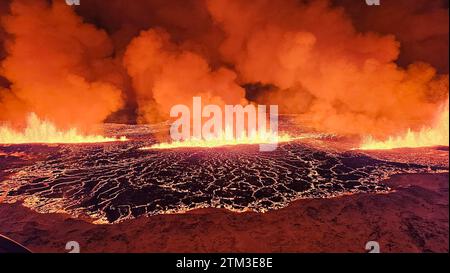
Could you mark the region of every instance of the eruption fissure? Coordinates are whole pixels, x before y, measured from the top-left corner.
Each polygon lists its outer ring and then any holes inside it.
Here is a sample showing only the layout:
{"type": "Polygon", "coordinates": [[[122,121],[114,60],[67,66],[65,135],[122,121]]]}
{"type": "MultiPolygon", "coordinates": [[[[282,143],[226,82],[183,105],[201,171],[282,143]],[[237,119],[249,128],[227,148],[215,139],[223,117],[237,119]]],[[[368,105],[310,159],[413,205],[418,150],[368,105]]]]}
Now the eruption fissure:
{"type": "Polygon", "coordinates": [[[223,106],[228,104],[245,106],[252,103],[263,105],[278,105],[281,114],[299,114],[299,123],[317,132],[341,135],[357,135],[365,140],[361,148],[417,146],[449,143],[436,140],[433,122],[438,107],[449,98],[448,60],[442,56],[448,53],[448,5],[421,0],[384,1],[383,8],[368,7],[361,1],[333,1],[329,0],[307,1],[288,0],[280,1],[199,0],[173,1],[137,1],[130,6],[126,0],[110,0],[108,5],[103,5],[103,0],[93,0],[76,8],[66,5],[64,1],[26,0],[8,0],[8,5],[1,4],[0,49],[0,120],[9,122],[14,128],[22,126],[29,112],[44,117],[61,132],[70,127],[82,131],[106,120],[123,123],[130,120],[144,124],[168,120],[172,105],[187,104],[196,96],[202,97],[203,103],[223,106]],[[274,88],[255,88],[250,96],[245,88],[250,82],[274,88]],[[92,12],[97,6],[102,6],[102,12],[92,12]],[[401,11],[401,16],[391,16],[394,12],[401,11]],[[418,29],[418,21],[425,25],[418,29]]]}
{"type": "Polygon", "coordinates": [[[36,143],[63,144],[88,143],[113,142],[118,141],[127,141],[126,137],[115,138],[111,137],[106,137],[98,135],[86,135],[82,134],[75,128],[64,131],[58,130],[54,124],[48,121],[38,119],[37,114],[31,113],[28,118],[26,128],[21,132],[13,129],[8,126],[0,126],[0,144],[13,144],[36,143]]]}
{"type": "Polygon", "coordinates": [[[368,136],[363,142],[360,149],[365,150],[378,150],[398,148],[410,148],[434,146],[449,146],[449,102],[447,101],[446,105],[442,107],[433,127],[427,127],[417,131],[413,131],[409,128],[405,134],[395,137],[390,137],[384,141],[378,141],[368,136]]]}
{"type": "Polygon", "coordinates": [[[248,133],[244,131],[241,136],[237,137],[233,135],[232,130],[226,130],[216,135],[212,135],[205,138],[191,138],[183,140],[164,143],[158,143],[144,149],[144,150],[153,149],[164,149],[187,148],[210,148],[226,146],[242,145],[271,144],[287,142],[292,141],[299,138],[290,136],[288,133],[280,134],[270,131],[253,131],[248,133]]]}

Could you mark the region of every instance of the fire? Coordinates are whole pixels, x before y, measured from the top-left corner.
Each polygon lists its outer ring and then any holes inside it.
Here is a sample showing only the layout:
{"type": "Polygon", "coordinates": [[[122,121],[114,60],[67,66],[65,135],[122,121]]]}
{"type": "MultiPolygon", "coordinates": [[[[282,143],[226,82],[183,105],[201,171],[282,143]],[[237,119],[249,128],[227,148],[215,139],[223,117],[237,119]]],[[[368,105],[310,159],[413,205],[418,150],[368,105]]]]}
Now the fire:
{"type": "Polygon", "coordinates": [[[402,148],[427,147],[432,146],[449,146],[449,102],[447,101],[445,106],[441,108],[440,112],[433,127],[423,128],[419,131],[414,132],[409,128],[406,133],[400,136],[394,137],[390,137],[384,141],[377,141],[371,137],[367,137],[363,142],[359,149],[366,150],[372,150],[402,148]]]}
{"type": "Polygon", "coordinates": [[[204,138],[192,138],[180,141],[176,141],[169,143],[159,143],[143,149],[164,149],[187,148],[193,147],[202,148],[211,148],[224,146],[245,145],[266,144],[288,142],[293,140],[298,139],[287,134],[278,135],[278,134],[271,131],[252,131],[249,135],[245,132],[239,137],[234,136],[231,130],[225,130],[225,132],[222,131],[219,135],[215,136],[211,136],[204,138]]]}
{"type": "Polygon", "coordinates": [[[7,126],[0,126],[0,144],[13,144],[36,143],[65,143],[69,144],[80,143],[94,143],[103,142],[124,141],[128,140],[124,137],[118,138],[113,138],[96,135],[84,135],[78,132],[77,128],[73,128],[66,131],[59,131],[54,124],[48,121],[40,120],[36,114],[32,113],[28,115],[27,126],[23,132],[18,132],[7,126]]]}

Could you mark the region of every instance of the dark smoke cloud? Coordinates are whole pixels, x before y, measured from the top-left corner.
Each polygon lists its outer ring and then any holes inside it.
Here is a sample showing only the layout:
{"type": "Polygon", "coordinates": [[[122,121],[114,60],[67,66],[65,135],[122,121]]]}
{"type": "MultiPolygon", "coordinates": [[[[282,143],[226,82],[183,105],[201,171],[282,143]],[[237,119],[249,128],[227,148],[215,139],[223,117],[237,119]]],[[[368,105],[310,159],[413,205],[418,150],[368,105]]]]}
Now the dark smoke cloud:
{"type": "MultiPolygon", "coordinates": [[[[6,39],[6,34],[3,28],[3,27],[0,26],[0,61],[4,59],[6,56],[6,52],[3,43],[6,39]]],[[[6,14],[9,12],[9,1],[1,1],[0,4],[0,18],[1,18],[6,14]]],[[[3,87],[7,87],[8,83],[7,79],[6,79],[0,75],[0,88],[3,87]]]]}
{"type": "Polygon", "coordinates": [[[383,34],[394,34],[396,38],[401,44],[401,48],[398,63],[404,66],[419,61],[426,62],[437,68],[440,73],[448,73],[449,69],[449,2],[448,0],[381,0],[382,6],[376,7],[369,7],[365,5],[365,1],[345,0],[335,0],[334,3],[339,6],[343,6],[352,18],[355,26],[359,31],[374,31],[383,34]]]}
{"type": "Polygon", "coordinates": [[[93,23],[106,30],[111,36],[116,46],[116,53],[122,55],[130,41],[142,31],[157,27],[164,29],[170,36],[173,42],[183,46],[184,49],[190,50],[205,56],[209,62],[218,61],[219,56],[217,50],[223,37],[223,32],[213,22],[206,5],[203,0],[146,0],[133,1],[131,4],[129,0],[110,0],[106,2],[103,0],[84,0],[86,4],[81,5],[77,8],[77,12],[86,20],[93,23]]]}

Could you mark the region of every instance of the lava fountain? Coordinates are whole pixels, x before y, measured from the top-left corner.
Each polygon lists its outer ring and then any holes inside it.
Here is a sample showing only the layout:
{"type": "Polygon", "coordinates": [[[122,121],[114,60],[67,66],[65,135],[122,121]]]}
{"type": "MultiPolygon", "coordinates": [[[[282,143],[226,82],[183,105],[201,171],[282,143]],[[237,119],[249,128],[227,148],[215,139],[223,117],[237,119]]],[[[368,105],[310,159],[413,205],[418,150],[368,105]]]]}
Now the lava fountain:
{"type": "Polygon", "coordinates": [[[150,147],[145,149],[166,149],[196,147],[207,148],[236,145],[275,144],[294,140],[288,134],[278,135],[278,105],[269,105],[269,117],[267,114],[265,105],[260,105],[256,106],[252,104],[244,105],[224,105],[225,113],[222,112],[222,108],[217,105],[207,105],[202,108],[201,97],[197,96],[193,98],[192,111],[187,105],[176,105],[171,108],[171,117],[179,117],[176,121],[172,123],[170,132],[173,142],[155,144],[150,147]],[[225,116],[225,126],[224,126],[222,117],[225,116]],[[210,118],[205,123],[203,118],[210,118]],[[269,128],[267,128],[267,118],[269,121],[269,128]]]}
{"type": "Polygon", "coordinates": [[[299,138],[297,137],[293,137],[286,133],[280,135],[270,130],[257,131],[253,131],[248,134],[244,131],[239,137],[234,136],[231,130],[224,130],[216,136],[211,135],[204,138],[191,138],[179,141],[175,141],[168,143],[161,143],[155,144],[149,147],[143,148],[144,150],[153,149],[164,149],[187,148],[210,148],[226,146],[245,145],[267,144],[288,142],[299,138]]]}
{"type": "Polygon", "coordinates": [[[413,131],[409,129],[402,136],[390,137],[384,141],[378,141],[371,137],[367,137],[363,142],[359,149],[364,150],[378,150],[400,148],[430,147],[433,146],[449,146],[449,100],[441,107],[438,115],[434,123],[434,126],[422,128],[420,131],[413,131]]]}
{"type": "Polygon", "coordinates": [[[65,144],[88,143],[113,142],[116,141],[127,141],[125,137],[116,138],[100,136],[101,135],[83,135],[75,128],[64,131],[58,130],[54,124],[49,121],[39,119],[37,115],[33,113],[30,113],[27,120],[27,125],[23,132],[19,132],[7,126],[0,126],[0,144],[15,144],[36,143],[65,144]]]}

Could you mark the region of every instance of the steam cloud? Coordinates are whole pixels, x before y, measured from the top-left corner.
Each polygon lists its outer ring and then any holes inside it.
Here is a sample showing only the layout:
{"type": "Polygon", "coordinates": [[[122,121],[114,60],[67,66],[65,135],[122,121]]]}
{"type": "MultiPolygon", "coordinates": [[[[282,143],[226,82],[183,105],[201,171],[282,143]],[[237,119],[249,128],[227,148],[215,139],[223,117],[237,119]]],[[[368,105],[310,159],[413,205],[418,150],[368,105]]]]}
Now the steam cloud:
{"type": "Polygon", "coordinates": [[[167,118],[171,106],[179,103],[190,104],[193,96],[202,96],[203,103],[247,103],[249,98],[257,103],[278,104],[281,112],[300,114],[300,120],[306,125],[322,131],[344,134],[373,135],[381,139],[408,129],[419,129],[433,121],[439,106],[448,100],[449,81],[448,74],[448,5],[443,1],[383,1],[383,6],[376,8],[365,6],[364,1],[330,0],[307,1],[285,0],[281,1],[193,0],[182,1],[142,0],[132,4],[124,0],[113,0],[106,2],[99,0],[87,0],[75,11],[59,0],[49,4],[45,1],[14,0],[9,11],[1,13],[4,32],[0,31],[0,36],[5,42],[6,51],[1,73],[11,84],[0,90],[0,120],[18,122],[30,111],[54,121],[60,126],[76,125],[84,127],[104,120],[121,109],[124,104],[136,105],[136,108],[121,114],[131,116],[137,113],[137,122],[151,122],[167,118]],[[249,97],[249,86],[253,91],[249,97]]]}

